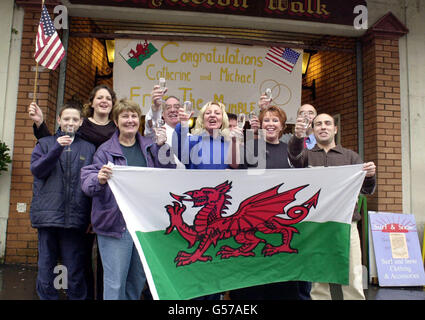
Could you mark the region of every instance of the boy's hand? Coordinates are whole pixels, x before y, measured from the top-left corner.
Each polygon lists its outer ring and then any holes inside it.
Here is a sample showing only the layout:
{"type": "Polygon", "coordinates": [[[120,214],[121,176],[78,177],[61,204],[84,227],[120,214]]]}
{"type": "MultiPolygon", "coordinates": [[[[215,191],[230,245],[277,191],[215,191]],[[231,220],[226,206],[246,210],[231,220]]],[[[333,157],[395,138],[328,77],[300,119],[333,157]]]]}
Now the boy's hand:
{"type": "Polygon", "coordinates": [[[58,143],[63,147],[67,146],[71,144],[73,140],[70,136],[66,135],[62,135],[64,136],[59,137],[57,140],[58,143]]]}
{"type": "Polygon", "coordinates": [[[31,120],[33,120],[37,127],[38,129],[42,123],[44,119],[43,118],[43,114],[39,106],[34,102],[32,102],[28,108],[28,112],[31,120]]]}
{"type": "Polygon", "coordinates": [[[106,184],[108,179],[112,176],[112,169],[111,167],[107,165],[103,165],[101,169],[99,170],[98,175],[98,179],[100,184],[106,184]]]}

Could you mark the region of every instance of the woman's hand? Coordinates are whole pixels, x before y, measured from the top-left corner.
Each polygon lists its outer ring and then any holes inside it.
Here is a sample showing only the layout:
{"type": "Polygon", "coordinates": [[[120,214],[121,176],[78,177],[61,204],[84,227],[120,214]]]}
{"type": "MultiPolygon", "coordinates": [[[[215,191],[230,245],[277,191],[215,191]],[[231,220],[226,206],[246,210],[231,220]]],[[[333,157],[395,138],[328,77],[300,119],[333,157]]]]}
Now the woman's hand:
{"type": "Polygon", "coordinates": [[[43,115],[43,114],[39,106],[34,102],[33,102],[29,105],[28,110],[29,116],[31,120],[33,120],[37,127],[38,129],[44,120],[43,115]]]}
{"type": "Polygon", "coordinates": [[[99,183],[103,185],[107,183],[107,182],[110,178],[112,175],[112,169],[111,167],[107,165],[103,165],[101,169],[100,169],[98,173],[98,177],[99,183]]]}

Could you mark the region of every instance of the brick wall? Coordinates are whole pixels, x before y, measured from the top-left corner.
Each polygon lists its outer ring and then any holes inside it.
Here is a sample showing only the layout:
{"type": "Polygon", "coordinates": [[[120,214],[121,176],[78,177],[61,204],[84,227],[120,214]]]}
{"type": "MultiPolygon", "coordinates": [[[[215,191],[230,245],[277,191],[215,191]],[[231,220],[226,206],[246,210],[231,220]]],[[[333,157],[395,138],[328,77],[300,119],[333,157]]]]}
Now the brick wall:
{"type": "MultiPolygon", "coordinates": [[[[340,114],[341,118],[341,125],[339,129],[341,136],[341,144],[345,147],[357,151],[357,97],[356,74],[356,61],[354,52],[350,53],[331,51],[320,51],[312,57],[306,78],[302,81],[304,85],[310,86],[314,78],[316,81],[316,100],[312,99],[311,91],[303,90],[302,99],[302,104],[308,103],[313,105],[317,109],[318,113],[340,114]]],[[[353,40],[345,39],[348,42],[353,40]]]]}
{"type": "Polygon", "coordinates": [[[397,39],[386,39],[372,36],[368,36],[364,42],[364,70],[365,140],[365,152],[377,165],[377,190],[375,194],[370,200],[370,208],[381,211],[396,212],[402,212],[402,175],[401,152],[401,126],[400,93],[399,48],[397,39]]]}
{"type": "MultiPolygon", "coordinates": [[[[363,50],[364,120],[364,161],[374,161],[377,166],[377,188],[374,196],[368,196],[368,210],[374,210],[394,212],[402,212],[402,185],[400,88],[399,54],[398,40],[375,37],[370,35],[364,39],[363,50]]],[[[341,145],[357,152],[357,101],[356,68],[355,54],[327,51],[321,51],[312,57],[308,74],[304,81],[304,85],[311,85],[313,79],[316,79],[316,99],[312,100],[310,91],[303,89],[302,103],[309,103],[315,106],[319,113],[341,114],[341,125],[339,129],[341,136],[341,145]]]]}
{"type": "MultiPolygon", "coordinates": [[[[37,263],[37,231],[31,227],[29,213],[32,196],[32,186],[33,178],[29,169],[31,154],[36,142],[33,135],[32,122],[28,117],[27,108],[32,101],[35,72],[35,61],[33,57],[35,45],[35,38],[40,16],[40,11],[38,7],[25,9],[21,56],[19,87],[15,125],[15,136],[12,169],[12,178],[5,258],[5,263],[19,263],[33,265],[37,263]],[[28,209],[23,213],[17,213],[17,203],[26,203],[28,209]]],[[[96,65],[102,73],[106,73],[107,63],[102,43],[95,39],[69,38],[69,44],[65,93],[65,101],[75,95],[85,102],[94,84],[96,65]]],[[[40,67],[37,82],[37,102],[43,111],[47,125],[52,133],[55,127],[56,106],[58,86],[59,67],[54,72],[40,67]]],[[[112,79],[98,83],[112,84],[112,79]]]]}

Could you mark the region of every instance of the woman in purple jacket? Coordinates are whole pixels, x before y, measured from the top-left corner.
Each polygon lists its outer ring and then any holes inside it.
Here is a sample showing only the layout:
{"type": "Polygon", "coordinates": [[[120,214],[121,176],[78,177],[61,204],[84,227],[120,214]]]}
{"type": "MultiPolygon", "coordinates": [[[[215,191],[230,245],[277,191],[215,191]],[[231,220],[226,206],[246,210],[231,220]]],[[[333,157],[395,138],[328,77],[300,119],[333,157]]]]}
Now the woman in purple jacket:
{"type": "Polygon", "coordinates": [[[85,193],[93,198],[91,218],[93,229],[97,234],[100,253],[104,271],[104,300],[139,300],[146,280],[141,262],[135,246],[127,228],[121,212],[110,188],[107,183],[113,171],[108,164],[110,162],[116,165],[123,165],[149,167],[160,167],[175,168],[173,164],[162,165],[158,158],[159,146],[165,143],[166,138],[165,131],[161,134],[156,145],[150,138],[141,136],[139,132],[141,111],[137,103],[127,100],[120,100],[114,108],[112,118],[119,130],[112,137],[98,148],[94,156],[93,164],[82,168],[81,174],[82,188],[85,193]]]}

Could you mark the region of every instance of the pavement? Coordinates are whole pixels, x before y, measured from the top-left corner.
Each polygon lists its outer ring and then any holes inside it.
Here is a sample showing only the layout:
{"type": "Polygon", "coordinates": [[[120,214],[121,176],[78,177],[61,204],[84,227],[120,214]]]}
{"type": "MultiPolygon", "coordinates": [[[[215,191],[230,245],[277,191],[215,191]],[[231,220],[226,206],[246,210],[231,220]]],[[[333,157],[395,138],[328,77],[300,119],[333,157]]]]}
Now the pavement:
{"type": "MultiPolygon", "coordinates": [[[[35,287],[37,271],[36,267],[17,265],[0,264],[0,300],[39,300],[35,290],[35,287]]],[[[374,285],[369,285],[367,290],[365,290],[365,295],[367,300],[425,300],[425,291],[424,287],[397,287],[385,288],[374,285]]],[[[338,293],[336,292],[334,295],[338,300],[338,293]]]]}

